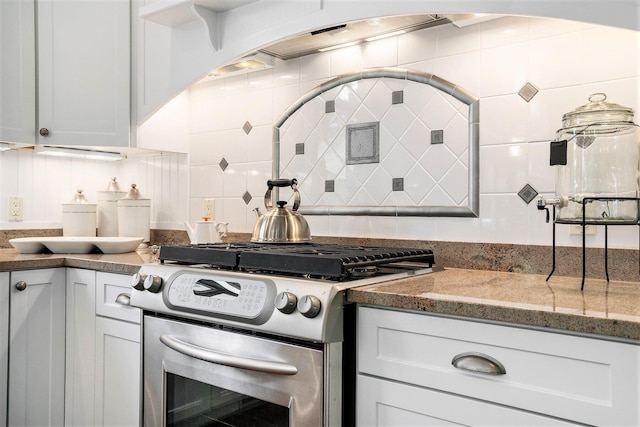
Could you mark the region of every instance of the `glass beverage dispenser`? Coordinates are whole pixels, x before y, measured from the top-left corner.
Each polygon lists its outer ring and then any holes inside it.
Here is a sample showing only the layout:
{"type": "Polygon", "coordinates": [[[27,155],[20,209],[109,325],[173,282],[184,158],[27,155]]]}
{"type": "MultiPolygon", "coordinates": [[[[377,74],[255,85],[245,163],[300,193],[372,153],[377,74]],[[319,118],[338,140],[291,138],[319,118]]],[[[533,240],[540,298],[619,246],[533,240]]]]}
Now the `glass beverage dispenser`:
{"type": "Polygon", "coordinates": [[[563,127],[557,131],[556,140],[551,144],[550,164],[556,167],[556,198],[552,200],[540,200],[539,205],[553,204],[557,207],[557,223],[582,223],[584,217],[586,223],[595,224],[638,224],[638,213],[640,149],[640,129],[633,121],[633,109],[606,101],[606,95],[600,92],[589,96],[589,103],[563,115],[562,122],[563,127]]]}

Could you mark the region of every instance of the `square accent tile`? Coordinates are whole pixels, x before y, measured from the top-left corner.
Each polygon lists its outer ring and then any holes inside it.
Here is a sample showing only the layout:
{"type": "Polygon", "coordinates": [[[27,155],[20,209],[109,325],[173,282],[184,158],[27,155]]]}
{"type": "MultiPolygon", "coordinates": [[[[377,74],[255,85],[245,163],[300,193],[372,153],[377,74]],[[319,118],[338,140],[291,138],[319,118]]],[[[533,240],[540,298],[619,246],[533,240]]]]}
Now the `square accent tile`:
{"type": "Polygon", "coordinates": [[[525,203],[529,204],[538,194],[538,193],[531,185],[527,183],[518,193],[518,195],[525,203]]]}
{"type": "Polygon", "coordinates": [[[431,142],[431,144],[443,144],[444,142],[444,131],[442,130],[432,130],[430,134],[431,142]]]}
{"type": "Polygon", "coordinates": [[[403,102],[403,91],[396,91],[392,92],[392,104],[402,104],[403,102]]]}
{"type": "Polygon", "coordinates": [[[229,163],[225,160],[227,159],[223,158],[222,159],[219,164],[219,165],[222,170],[224,172],[229,165],[229,163]]]}
{"type": "Polygon", "coordinates": [[[252,198],[251,194],[247,191],[243,194],[242,198],[245,203],[246,204],[248,205],[252,199],[252,198]]]}
{"type": "Polygon", "coordinates": [[[335,181],[333,180],[326,180],[325,183],[325,192],[335,192],[335,181]]]}
{"type": "Polygon", "coordinates": [[[329,101],[326,101],[325,106],[325,113],[330,113],[335,112],[335,101],[333,100],[329,101]]]}
{"type": "Polygon", "coordinates": [[[298,155],[302,155],[305,153],[305,149],[304,143],[296,143],[295,146],[295,154],[298,155]]]}
{"type": "Polygon", "coordinates": [[[244,132],[248,135],[251,131],[252,129],[252,125],[247,120],[243,126],[242,128],[244,132]]]}
{"type": "Polygon", "coordinates": [[[358,164],[379,163],[379,122],[368,122],[370,123],[351,124],[346,126],[346,164],[358,164]]]}
{"type": "Polygon", "coordinates": [[[404,191],[404,178],[392,178],[392,191],[404,191]]]}
{"type": "Polygon", "coordinates": [[[538,90],[534,85],[529,82],[527,82],[520,90],[518,93],[519,96],[527,102],[530,102],[538,92],[538,90]]]}

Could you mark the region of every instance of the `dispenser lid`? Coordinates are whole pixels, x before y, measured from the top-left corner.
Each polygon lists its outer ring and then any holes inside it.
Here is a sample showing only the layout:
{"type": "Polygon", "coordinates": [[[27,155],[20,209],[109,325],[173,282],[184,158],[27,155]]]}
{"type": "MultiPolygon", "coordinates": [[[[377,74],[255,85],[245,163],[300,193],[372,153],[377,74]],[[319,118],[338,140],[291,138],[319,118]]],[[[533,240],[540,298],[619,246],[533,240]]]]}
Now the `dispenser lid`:
{"type": "Polygon", "coordinates": [[[105,191],[116,192],[124,192],[119,185],[119,184],[116,177],[113,177],[110,181],[105,191]]]}
{"type": "Polygon", "coordinates": [[[82,189],[78,189],[71,202],[69,203],[74,204],[86,204],[89,202],[88,201],[84,194],[82,189]]]}
{"type": "Polygon", "coordinates": [[[589,96],[589,103],[579,107],[563,115],[562,119],[564,128],[570,127],[596,124],[633,123],[634,111],[632,108],[626,107],[616,103],[606,102],[607,95],[603,93],[595,93],[589,96]]]}
{"type": "Polygon", "coordinates": [[[147,200],[142,195],[138,189],[136,184],[131,184],[131,187],[124,199],[129,200],[140,200],[142,199],[147,200]]]}

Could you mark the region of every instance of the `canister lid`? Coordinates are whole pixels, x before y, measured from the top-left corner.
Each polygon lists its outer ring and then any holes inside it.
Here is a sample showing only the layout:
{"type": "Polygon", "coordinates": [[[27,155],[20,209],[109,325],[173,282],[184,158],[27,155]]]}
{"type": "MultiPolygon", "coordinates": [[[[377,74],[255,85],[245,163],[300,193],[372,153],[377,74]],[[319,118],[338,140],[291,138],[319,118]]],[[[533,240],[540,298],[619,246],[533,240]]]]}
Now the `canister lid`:
{"type": "Polygon", "coordinates": [[[131,187],[124,199],[129,200],[138,200],[145,199],[137,188],[137,184],[131,184],[131,187]]]}
{"type": "Polygon", "coordinates": [[[114,192],[124,192],[119,185],[119,184],[116,177],[113,177],[110,181],[105,191],[114,192]]]}
{"type": "Polygon", "coordinates": [[[88,201],[83,193],[83,189],[78,189],[71,202],[69,203],[74,204],[86,204],[89,202],[88,201]]]}
{"type": "Polygon", "coordinates": [[[589,103],[579,107],[570,112],[563,115],[563,127],[569,127],[593,124],[633,123],[634,110],[616,103],[606,102],[607,95],[603,93],[595,93],[589,96],[589,103]]]}

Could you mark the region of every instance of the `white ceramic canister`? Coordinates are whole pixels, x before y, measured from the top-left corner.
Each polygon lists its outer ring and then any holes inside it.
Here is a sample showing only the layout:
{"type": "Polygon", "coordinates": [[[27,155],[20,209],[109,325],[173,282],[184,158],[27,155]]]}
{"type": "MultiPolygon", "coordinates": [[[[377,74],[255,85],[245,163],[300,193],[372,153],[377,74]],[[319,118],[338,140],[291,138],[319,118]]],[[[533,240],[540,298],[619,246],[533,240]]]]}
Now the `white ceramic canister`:
{"type": "Polygon", "coordinates": [[[116,237],[119,235],[118,224],[118,219],[117,200],[125,197],[127,193],[126,191],[122,191],[115,177],[110,180],[107,189],[97,192],[97,235],[100,237],[116,237]]]}
{"type": "Polygon", "coordinates": [[[63,236],[68,237],[72,236],[91,237],[96,237],[96,231],[97,206],[88,202],[81,189],[78,189],[76,194],[70,203],[62,204],[63,228],[63,236]]]}
{"type": "Polygon", "coordinates": [[[118,235],[121,237],[143,237],[143,243],[149,243],[150,239],[150,199],[144,198],[136,187],[136,184],[132,184],[131,188],[125,197],[117,201],[118,219],[118,235]]]}

